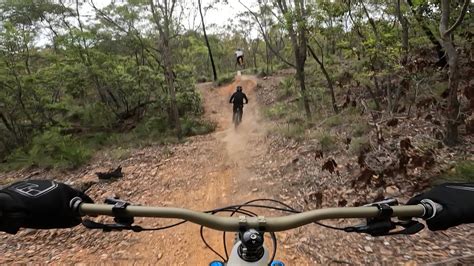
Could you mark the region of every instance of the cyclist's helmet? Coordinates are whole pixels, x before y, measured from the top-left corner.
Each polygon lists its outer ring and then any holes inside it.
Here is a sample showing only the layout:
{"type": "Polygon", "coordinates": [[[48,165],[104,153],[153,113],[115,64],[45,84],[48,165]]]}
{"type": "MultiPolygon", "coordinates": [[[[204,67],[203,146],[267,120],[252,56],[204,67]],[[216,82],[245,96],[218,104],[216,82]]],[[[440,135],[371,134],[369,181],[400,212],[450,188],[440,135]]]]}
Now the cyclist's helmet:
{"type": "Polygon", "coordinates": [[[242,87],[241,86],[237,86],[237,91],[240,92],[242,91],[242,87]]]}

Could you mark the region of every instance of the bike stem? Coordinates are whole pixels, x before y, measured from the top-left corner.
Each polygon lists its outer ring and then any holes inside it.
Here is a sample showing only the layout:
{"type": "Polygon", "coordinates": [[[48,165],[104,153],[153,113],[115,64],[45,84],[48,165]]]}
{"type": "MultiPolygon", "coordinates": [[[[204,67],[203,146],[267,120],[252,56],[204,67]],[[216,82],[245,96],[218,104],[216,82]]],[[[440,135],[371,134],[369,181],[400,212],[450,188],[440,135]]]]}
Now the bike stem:
{"type": "Polygon", "coordinates": [[[238,254],[241,259],[247,262],[255,262],[261,260],[264,255],[265,251],[263,247],[264,241],[263,232],[260,232],[254,229],[248,229],[250,230],[243,231],[239,233],[239,237],[241,242],[238,248],[238,254]]]}

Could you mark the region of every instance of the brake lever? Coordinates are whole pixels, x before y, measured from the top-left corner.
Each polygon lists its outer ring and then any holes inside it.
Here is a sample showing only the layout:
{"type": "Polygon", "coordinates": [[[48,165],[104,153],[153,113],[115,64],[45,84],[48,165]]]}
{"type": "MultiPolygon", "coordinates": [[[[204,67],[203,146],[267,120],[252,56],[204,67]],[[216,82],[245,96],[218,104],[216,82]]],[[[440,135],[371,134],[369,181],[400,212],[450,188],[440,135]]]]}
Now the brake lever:
{"type": "Polygon", "coordinates": [[[110,224],[98,223],[88,219],[83,220],[82,223],[86,228],[91,229],[101,229],[105,232],[115,231],[130,230],[135,232],[139,232],[144,231],[142,227],[137,225],[133,225],[134,221],[134,216],[128,216],[125,212],[127,206],[131,205],[128,201],[121,200],[117,197],[109,197],[105,199],[104,203],[108,204],[113,205],[112,210],[114,217],[115,224],[110,224]]]}
{"type": "Polygon", "coordinates": [[[392,206],[398,205],[398,200],[391,198],[376,202],[365,205],[364,206],[378,207],[379,213],[376,217],[368,218],[366,220],[366,224],[344,228],[345,232],[349,232],[366,233],[372,236],[384,236],[391,235],[404,234],[408,235],[415,234],[422,230],[425,226],[417,221],[411,219],[398,222],[392,221],[391,216],[393,212],[392,206]],[[398,231],[390,232],[398,226],[402,226],[404,229],[398,231]]]}
{"type": "Polygon", "coordinates": [[[372,203],[366,204],[362,206],[366,207],[370,207],[377,206],[383,204],[385,204],[391,206],[397,206],[398,204],[398,200],[394,198],[386,198],[388,199],[383,199],[383,200],[372,203]]]}
{"type": "Polygon", "coordinates": [[[144,230],[141,226],[135,225],[122,224],[118,223],[114,224],[108,224],[98,223],[88,219],[85,219],[82,221],[82,225],[89,229],[101,229],[105,232],[117,231],[130,230],[136,232],[140,232],[144,230]]]}

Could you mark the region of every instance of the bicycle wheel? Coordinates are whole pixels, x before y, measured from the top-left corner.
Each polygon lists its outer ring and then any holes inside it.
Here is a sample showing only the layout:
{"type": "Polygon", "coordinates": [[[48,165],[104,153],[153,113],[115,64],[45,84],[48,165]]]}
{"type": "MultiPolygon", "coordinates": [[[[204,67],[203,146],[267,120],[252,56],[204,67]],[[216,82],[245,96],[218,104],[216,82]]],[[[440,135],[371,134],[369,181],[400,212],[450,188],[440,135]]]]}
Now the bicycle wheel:
{"type": "Polygon", "coordinates": [[[241,108],[237,109],[234,115],[235,115],[234,124],[235,128],[239,127],[238,126],[241,122],[242,117],[241,116],[241,109],[239,109],[241,108]]]}

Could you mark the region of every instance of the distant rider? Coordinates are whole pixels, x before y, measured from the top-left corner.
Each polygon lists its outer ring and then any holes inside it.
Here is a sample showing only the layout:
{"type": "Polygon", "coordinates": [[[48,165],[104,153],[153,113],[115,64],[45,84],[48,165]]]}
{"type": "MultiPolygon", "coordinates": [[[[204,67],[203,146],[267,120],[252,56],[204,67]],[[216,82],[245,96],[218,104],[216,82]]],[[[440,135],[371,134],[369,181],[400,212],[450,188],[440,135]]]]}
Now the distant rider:
{"type": "Polygon", "coordinates": [[[240,49],[242,48],[237,48],[236,52],[235,50],[236,61],[236,65],[240,65],[242,68],[244,65],[244,54],[242,50],[240,49]]]}
{"type": "Polygon", "coordinates": [[[242,88],[241,86],[237,86],[236,88],[236,92],[233,93],[229,101],[229,103],[233,103],[233,122],[235,118],[235,114],[236,114],[238,110],[240,113],[240,117],[242,118],[243,113],[243,109],[244,99],[246,105],[248,102],[247,96],[242,92],[242,88]]]}

